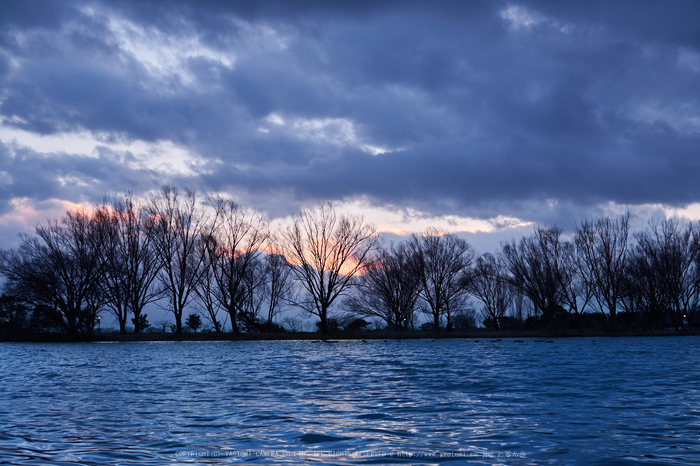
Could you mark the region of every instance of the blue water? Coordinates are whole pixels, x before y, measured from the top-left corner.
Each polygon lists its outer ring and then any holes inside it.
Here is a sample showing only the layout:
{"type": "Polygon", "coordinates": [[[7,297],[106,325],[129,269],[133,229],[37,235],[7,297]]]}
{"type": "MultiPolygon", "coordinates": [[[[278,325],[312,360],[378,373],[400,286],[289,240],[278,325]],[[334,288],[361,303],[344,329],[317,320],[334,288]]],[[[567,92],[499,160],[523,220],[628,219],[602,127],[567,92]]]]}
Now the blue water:
{"type": "Polygon", "coordinates": [[[306,342],[196,342],[45,344],[0,344],[0,464],[213,464],[247,462],[262,464],[282,463],[361,464],[700,464],[700,337],[666,338],[557,338],[551,343],[536,341],[447,340],[306,342]]]}

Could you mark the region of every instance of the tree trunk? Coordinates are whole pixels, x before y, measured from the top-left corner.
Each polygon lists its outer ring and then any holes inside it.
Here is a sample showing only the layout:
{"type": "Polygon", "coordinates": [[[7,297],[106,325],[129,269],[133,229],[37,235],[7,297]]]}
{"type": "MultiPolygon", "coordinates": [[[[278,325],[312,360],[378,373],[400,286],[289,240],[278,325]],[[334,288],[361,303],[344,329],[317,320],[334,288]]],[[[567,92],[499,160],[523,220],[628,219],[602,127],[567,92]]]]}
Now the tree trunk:
{"type": "Polygon", "coordinates": [[[320,319],[319,328],[319,329],[323,335],[328,334],[327,317],[327,312],[324,308],[319,314],[320,319]]]}
{"type": "Polygon", "coordinates": [[[231,329],[231,333],[237,334],[239,333],[239,329],[237,324],[236,315],[236,309],[234,308],[232,309],[228,309],[228,312],[230,317],[232,330],[231,329]]]}
{"type": "Polygon", "coordinates": [[[133,312],[134,318],[134,333],[136,334],[141,333],[140,311],[133,310],[135,311],[133,312]]]}
{"type": "Polygon", "coordinates": [[[182,328],[182,311],[178,312],[175,313],[176,329],[176,334],[181,334],[183,333],[182,328]]]}

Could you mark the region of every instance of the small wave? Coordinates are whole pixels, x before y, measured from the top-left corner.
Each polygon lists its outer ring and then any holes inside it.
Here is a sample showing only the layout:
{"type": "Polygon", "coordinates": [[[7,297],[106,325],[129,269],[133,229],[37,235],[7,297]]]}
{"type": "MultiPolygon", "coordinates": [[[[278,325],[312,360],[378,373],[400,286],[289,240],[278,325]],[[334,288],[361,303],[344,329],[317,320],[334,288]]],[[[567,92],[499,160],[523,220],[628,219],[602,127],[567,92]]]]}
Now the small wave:
{"type": "Polygon", "coordinates": [[[345,441],[349,440],[348,438],[321,434],[309,433],[296,437],[301,443],[308,444],[315,444],[333,442],[345,441]]]}

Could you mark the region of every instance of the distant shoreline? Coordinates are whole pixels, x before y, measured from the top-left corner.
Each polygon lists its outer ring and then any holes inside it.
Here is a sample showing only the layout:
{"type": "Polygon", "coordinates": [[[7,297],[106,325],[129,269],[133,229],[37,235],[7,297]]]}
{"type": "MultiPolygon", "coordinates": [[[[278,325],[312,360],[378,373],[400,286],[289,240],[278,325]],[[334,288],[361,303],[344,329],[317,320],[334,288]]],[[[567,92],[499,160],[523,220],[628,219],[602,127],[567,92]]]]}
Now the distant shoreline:
{"type": "Polygon", "coordinates": [[[604,337],[676,336],[700,336],[700,330],[682,330],[666,329],[653,331],[629,330],[613,332],[583,330],[585,331],[571,330],[560,332],[537,330],[518,330],[506,331],[476,330],[464,332],[426,332],[422,331],[404,332],[392,332],[380,331],[349,333],[325,334],[305,332],[255,333],[186,333],[182,334],[168,333],[145,333],[135,334],[95,333],[91,335],[79,335],[73,337],[63,334],[0,335],[0,342],[67,342],[160,342],[183,341],[291,341],[295,340],[310,341],[363,340],[465,339],[505,339],[538,338],[546,339],[557,338],[604,337]]]}

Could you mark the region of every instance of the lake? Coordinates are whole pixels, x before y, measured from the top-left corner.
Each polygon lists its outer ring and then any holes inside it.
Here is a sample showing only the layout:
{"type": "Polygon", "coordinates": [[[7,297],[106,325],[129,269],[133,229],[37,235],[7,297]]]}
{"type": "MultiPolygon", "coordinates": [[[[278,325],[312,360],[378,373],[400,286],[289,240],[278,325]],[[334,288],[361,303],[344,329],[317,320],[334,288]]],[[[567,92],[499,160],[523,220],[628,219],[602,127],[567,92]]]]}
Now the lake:
{"type": "Polygon", "coordinates": [[[48,344],[26,343],[0,343],[0,461],[12,464],[226,464],[253,461],[259,464],[314,462],[328,464],[700,464],[700,337],[602,338],[539,339],[467,340],[341,341],[334,343],[303,341],[161,342],[48,344]]]}

